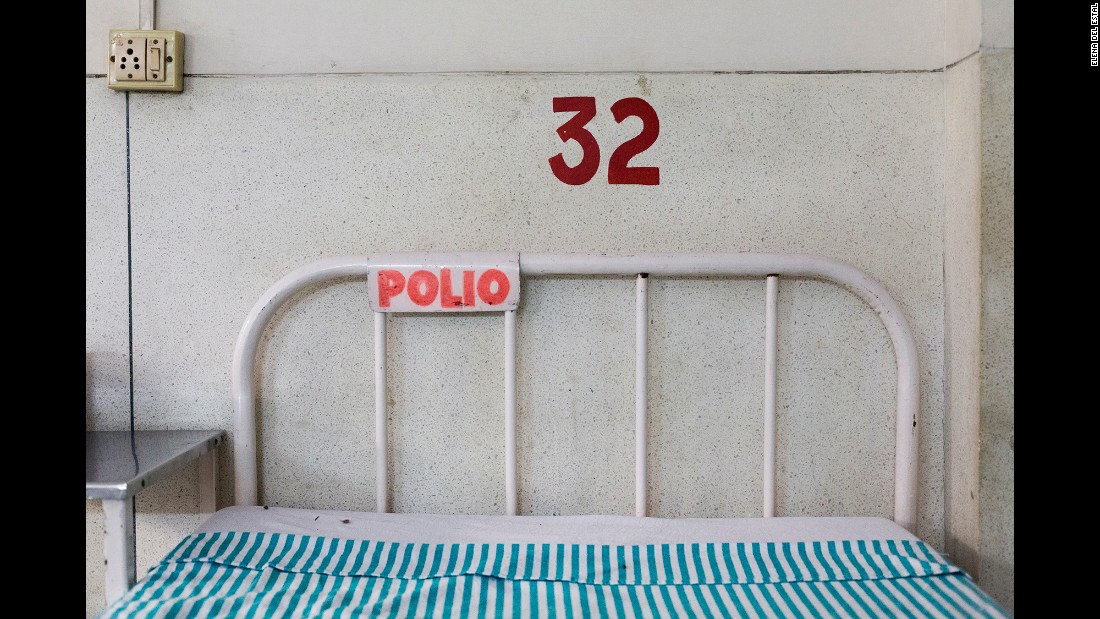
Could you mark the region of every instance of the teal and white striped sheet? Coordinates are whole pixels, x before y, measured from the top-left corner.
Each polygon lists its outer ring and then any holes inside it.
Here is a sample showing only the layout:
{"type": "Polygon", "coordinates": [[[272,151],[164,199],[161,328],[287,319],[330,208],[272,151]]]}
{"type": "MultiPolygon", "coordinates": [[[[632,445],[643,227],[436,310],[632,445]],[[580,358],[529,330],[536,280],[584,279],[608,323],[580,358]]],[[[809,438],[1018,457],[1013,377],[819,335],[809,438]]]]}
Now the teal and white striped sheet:
{"type": "Polygon", "coordinates": [[[191,534],[122,598],[107,608],[100,617],[703,617],[1007,617],[1006,613],[963,572],[921,541],[857,541],[625,545],[531,544],[437,544],[370,541],[276,533],[213,532],[191,534]]]}

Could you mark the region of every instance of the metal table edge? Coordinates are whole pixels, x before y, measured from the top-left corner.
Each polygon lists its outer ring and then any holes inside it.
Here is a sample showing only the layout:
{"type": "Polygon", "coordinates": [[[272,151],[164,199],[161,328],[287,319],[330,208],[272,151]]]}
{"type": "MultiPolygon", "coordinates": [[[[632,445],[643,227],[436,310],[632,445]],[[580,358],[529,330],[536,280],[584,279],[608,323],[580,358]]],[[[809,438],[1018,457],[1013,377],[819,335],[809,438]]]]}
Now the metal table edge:
{"type": "MultiPolygon", "coordinates": [[[[225,435],[225,430],[208,430],[208,435],[191,446],[124,483],[86,483],[86,495],[88,500],[120,500],[132,497],[159,480],[177,471],[193,460],[215,448],[225,435]]],[[[180,430],[190,432],[200,432],[203,430],[180,430]]]]}

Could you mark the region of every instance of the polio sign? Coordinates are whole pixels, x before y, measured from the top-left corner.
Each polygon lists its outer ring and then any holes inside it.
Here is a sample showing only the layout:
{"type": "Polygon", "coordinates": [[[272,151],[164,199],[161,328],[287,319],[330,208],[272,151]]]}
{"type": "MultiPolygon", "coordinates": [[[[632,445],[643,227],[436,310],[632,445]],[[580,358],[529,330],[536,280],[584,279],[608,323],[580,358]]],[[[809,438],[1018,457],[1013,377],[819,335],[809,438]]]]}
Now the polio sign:
{"type": "Polygon", "coordinates": [[[476,312],[513,310],[518,307],[520,286],[518,255],[493,253],[439,254],[435,252],[403,256],[388,265],[371,268],[368,275],[369,296],[372,309],[378,312],[476,312]]]}

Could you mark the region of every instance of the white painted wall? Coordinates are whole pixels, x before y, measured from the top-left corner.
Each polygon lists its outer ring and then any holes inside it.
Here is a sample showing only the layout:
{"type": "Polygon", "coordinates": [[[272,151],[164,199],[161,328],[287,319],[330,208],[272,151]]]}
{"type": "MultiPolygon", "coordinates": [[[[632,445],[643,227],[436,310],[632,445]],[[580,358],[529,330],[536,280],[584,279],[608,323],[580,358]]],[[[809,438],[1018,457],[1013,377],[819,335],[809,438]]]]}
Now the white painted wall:
{"type": "Polygon", "coordinates": [[[1014,48],[1014,0],[982,0],[982,27],[981,46],[989,48],[1014,48]]]}
{"type": "Polygon", "coordinates": [[[980,481],[979,532],[981,549],[978,583],[1010,612],[1014,612],[1014,313],[1013,293],[1014,281],[1014,3],[1010,0],[982,0],[981,124],[982,266],[980,433],[980,481]]]}
{"type": "MultiPolygon", "coordinates": [[[[691,71],[930,70],[953,63],[976,50],[980,35],[980,0],[829,1],[767,0],[662,2],[643,0],[513,2],[509,0],[446,2],[438,0],[331,0],[319,3],[290,0],[252,0],[228,3],[215,0],[161,0],[157,5],[157,26],[187,34],[187,74],[257,74],[486,71],[539,72],[691,71]]],[[[107,28],[137,28],[137,0],[88,0],[88,74],[105,74],[107,28]]]]}
{"type": "Polygon", "coordinates": [[[945,361],[945,497],[947,538],[944,544],[952,561],[972,573],[978,573],[980,540],[978,529],[979,507],[978,495],[979,457],[975,449],[979,436],[979,389],[981,322],[981,298],[976,292],[981,286],[981,241],[980,158],[975,151],[975,144],[980,142],[980,58],[975,56],[965,60],[946,74],[945,181],[946,195],[944,230],[945,241],[944,272],[945,294],[945,361]]]}
{"type": "MultiPolygon", "coordinates": [[[[949,81],[963,91],[978,75],[965,64],[941,70],[978,49],[976,0],[947,8],[943,1],[713,4],[602,3],[590,20],[569,20],[545,2],[519,13],[508,3],[486,0],[444,16],[428,10],[443,3],[330,2],[308,8],[289,2],[212,3],[159,1],[157,26],[187,34],[187,86],[183,93],[129,96],[135,420],[138,428],[229,428],[228,369],[236,333],[255,298],[284,273],[318,257],[404,249],[466,249],[538,251],[795,251],[820,253],[864,268],[897,296],[916,333],[922,364],[920,534],[941,549],[945,540],[945,467],[944,420],[947,342],[945,280],[948,209],[976,199],[948,163],[978,150],[967,134],[949,135],[967,106],[946,106],[949,81]],[[590,125],[604,150],[599,175],[586,186],[565,186],[550,174],[546,159],[561,151],[572,162],[579,152],[554,134],[567,115],[552,113],[554,96],[595,96],[600,113],[590,125]],[[615,146],[638,132],[637,119],[615,124],[606,108],[624,96],[644,97],[659,112],[661,136],[634,164],[661,166],[660,186],[607,186],[607,159],[615,146]],[[872,73],[714,74],[709,71],[821,70],[876,70],[872,73]],[[326,33],[316,44],[293,44],[314,31],[326,33]]],[[[519,506],[522,513],[631,513],[632,491],[633,290],[628,282],[536,281],[527,286],[520,328],[519,506]],[[588,293],[576,308],[564,299],[588,293]]],[[[754,515],[759,509],[759,431],[763,283],[653,282],[651,511],[660,516],[754,515]]],[[[849,294],[818,283],[783,282],[781,289],[779,514],[889,513],[892,390],[892,355],[874,317],[849,294]],[[820,440],[822,426],[841,430],[842,439],[820,440]]],[[[370,313],[360,286],[344,284],[320,288],[282,311],[263,354],[261,494],[271,504],[372,510],[374,481],[370,313]]],[[[472,316],[453,320],[396,318],[391,326],[393,494],[398,511],[502,512],[498,320],[472,316]],[[424,346],[449,347],[468,341],[456,371],[424,346]],[[414,388],[419,373],[440,389],[414,388]]],[[[87,23],[87,281],[88,428],[117,429],[130,423],[127,277],[126,95],[106,89],[100,42],[108,28],[137,26],[137,1],[90,0],[87,23]]],[[[138,501],[139,573],[195,526],[194,477],[180,472],[138,501]]],[[[89,533],[87,596],[89,616],[102,607],[101,564],[89,533]]],[[[230,442],[221,456],[222,497],[232,500],[230,442]]],[[[89,502],[89,532],[103,514],[89,502]]]]}
{"type": "Polygon", "coordinates": [[[1009,612],[1014,610],[1014,216],[1014,49],[983,49],[982,56],[982,177],[982,310],[981,433],[980,525],[982,555],[979,581],[1009,612]]]}
{"type": "Polygon", "coordinates": [[[127,223],[126,134],[126,109],[101,81],[88,79],[86,85],[86,126],[88,147],[86,155],[86,424],[104,430],[129,429],[129,378],[128,309],[127,223]]]}

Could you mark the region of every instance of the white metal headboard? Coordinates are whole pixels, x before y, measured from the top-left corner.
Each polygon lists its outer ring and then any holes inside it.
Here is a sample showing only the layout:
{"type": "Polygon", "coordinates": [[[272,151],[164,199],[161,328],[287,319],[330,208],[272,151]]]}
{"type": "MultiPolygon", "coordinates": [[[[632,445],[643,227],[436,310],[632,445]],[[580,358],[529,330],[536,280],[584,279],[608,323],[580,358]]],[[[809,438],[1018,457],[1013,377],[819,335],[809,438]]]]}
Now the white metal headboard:
{"type": "MultiPolygon", "coordinates": [[[[237,505],[256,505],[258,489],[255,387],[256,352],[264,329],[279,307],[299,291],[332,278],[363,277],[395,265],[442,265],[505,257],[523,276],[576,275],[635,276],[637,281],[636,318],[635,474],[636,514],[645,517],[648,390],[648,277],[761,277],[767,280],[765,307],[764,489],[763,516],[775,516],[775,427],[777,283],[779,277],[810,278],[834,282],[852,291],[877,313],[891,339],[896,357],[897,375],[894,522],[915,533],[917,510],[919,376],[916,344],[901,309],[881,285],[851,265],[814,255],[742,253],[730,254],[642,254],[624,255],[580,254],[439,254],[425,251],[323,259],[294,270],[270,287],[250,311],[237,340],[232,364],[231,391],[233,403],[235,496],[237,505]]],[[[504,338],[505,496],[508,515],[516,515],[516,309],[504,309],[504,338]]],[[[389,511],[388,481],[386,371],[386,313],[375,311],[376,498],[378,511],[389,511]]]]}

